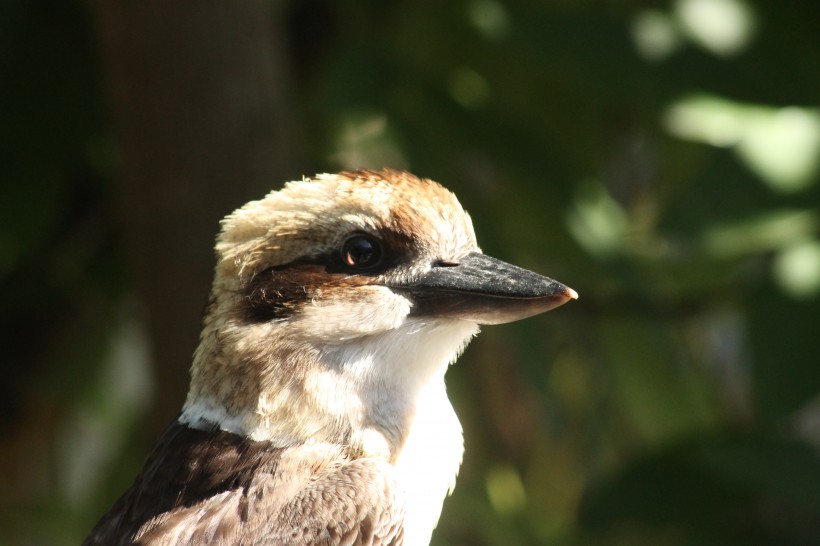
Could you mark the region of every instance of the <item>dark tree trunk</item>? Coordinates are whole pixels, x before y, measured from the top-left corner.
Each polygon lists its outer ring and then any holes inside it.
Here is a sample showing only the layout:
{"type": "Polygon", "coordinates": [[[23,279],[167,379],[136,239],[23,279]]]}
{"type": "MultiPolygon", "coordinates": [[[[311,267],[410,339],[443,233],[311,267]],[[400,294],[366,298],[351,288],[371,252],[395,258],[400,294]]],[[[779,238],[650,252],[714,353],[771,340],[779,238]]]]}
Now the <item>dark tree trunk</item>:
{"type": "Polygon", "coordinates": [[[128,246],[128,265],[148,322],[158,388],[155,409],[144,432],[152,438],[179,411],[187,388],[187,372],[198,336],[202,311],[206,302],[213,268],[213,240],[221,217],[249,199],[257,198],[287,179],[298,177],[294,130],[289,115],[289,75],[281,13],[275,1],[227,2],[212,0],[153,0],[127,1],[99,0],[96,6],[110,88],[110,102],[121,151],[122,215],[128,246]]]}

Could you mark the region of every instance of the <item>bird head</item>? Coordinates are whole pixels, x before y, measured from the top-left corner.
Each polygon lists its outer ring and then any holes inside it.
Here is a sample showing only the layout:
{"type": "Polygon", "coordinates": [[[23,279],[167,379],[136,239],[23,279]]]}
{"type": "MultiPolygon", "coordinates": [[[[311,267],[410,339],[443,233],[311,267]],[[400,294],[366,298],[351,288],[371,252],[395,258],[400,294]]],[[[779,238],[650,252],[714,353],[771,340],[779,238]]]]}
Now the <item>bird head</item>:
{"type": "Polygon", "coordinates": [[[319,438],[329,441],[348,441],[358,431],[375,425],[391,444],[401,440],[402,419],[412,412],[414,396],[445,371],[482,324],[509,322],[551,309],[578,295],[561,283],[484,255],[477,245],[471,220],[453,194],[435,182],[403,172],[386,170],[345,172],[291,183],[260,200],[251,202],[224,218],[216,246],[217,264],[209,308],[192,369],[191,389],[182,415],[192,422],[211,423],[236,432],[285,444],[319,438]]]}

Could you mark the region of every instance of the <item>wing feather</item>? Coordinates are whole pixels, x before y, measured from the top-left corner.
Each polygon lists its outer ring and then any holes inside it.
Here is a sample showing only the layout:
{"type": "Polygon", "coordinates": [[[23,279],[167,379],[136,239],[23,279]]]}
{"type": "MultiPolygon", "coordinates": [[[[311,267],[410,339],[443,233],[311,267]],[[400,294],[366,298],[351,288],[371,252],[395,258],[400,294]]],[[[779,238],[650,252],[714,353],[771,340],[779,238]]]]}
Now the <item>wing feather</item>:
{"type": "Polygon", "coordinates": [[[103,517],[84,542],[82,546],[175,546],[211,544],[226,546],[289,546],[293,545],[362,546],[402,545],[403,536],[404,505],[395,480],[393,467],[384,461],[373,459],[349,459],[340,446],[321,445],[274,448],[267,442],[259,442],[221,431],[200,431],[175,423],[164,434],[131,489],[122,496],[103,517]]]}

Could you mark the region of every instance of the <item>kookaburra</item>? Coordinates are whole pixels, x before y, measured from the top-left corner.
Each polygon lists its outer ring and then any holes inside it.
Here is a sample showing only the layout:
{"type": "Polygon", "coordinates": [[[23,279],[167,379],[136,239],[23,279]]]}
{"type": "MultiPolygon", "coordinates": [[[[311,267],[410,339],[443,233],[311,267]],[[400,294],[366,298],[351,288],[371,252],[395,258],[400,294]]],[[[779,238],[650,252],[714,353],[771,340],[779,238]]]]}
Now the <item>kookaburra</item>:
{"type": "Polygon", "coordinates": [[[262,199],[248,203],[225,218],[216,245],[217,265],[199,346],[194,354],[189,394],[179,417],[162,435],[132,487],[105,514],[83,544],[90,545],[360,545],[423,545],[429,542],[445,497],[452,490],[463,452],[462,429],[445,392],[444,373],[483,324],[505,323],[550,310],[578,296],[573,290],[556,281],[487,256],[478,248],[470,219],[453,194],[435,182],[403,172],[361,170],[292,182],[262,199]]]}

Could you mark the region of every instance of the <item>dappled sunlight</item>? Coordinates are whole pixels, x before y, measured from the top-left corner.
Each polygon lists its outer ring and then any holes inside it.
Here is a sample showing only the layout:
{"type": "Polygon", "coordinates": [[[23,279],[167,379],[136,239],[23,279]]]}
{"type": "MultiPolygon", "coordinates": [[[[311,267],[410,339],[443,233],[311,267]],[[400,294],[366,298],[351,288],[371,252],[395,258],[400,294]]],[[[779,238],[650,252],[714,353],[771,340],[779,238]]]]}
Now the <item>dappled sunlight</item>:
{"type": "Polygon", "coordinates": [[[527,501],[524,485],[518,472],[514,467],[506,465],[499,465],[490,468],[485,477],[485,484],[488,497],[491,505],[496,512],[505,516],[509,516],[519,513],[525,509],[527,501]]]}
{"type": "Polygon", "coordinates": [[[387,116],[380,112],[367,112],[345,111],[341,115],[341,119],[336,123],[334,133],[334,150],[329,158],[341,168],[346,169],[353,169],[366,167],[375,168],[381,168],[385,165],[390,165],[396,168],[406,167],[407,162],[390,129],[387,116]]]}
{"type": "Polygon", "coordinates": [[[636,14],[632,21],[631,30],[632,38],[640,55],[645,59],[651,61],[657,61],[665,59],[677,51],[684,41],[675,19],[669,14],[657,9],[647,9],[636,14]]]}
{"type": "Polygon", "coordinates": [[[599,182],[591,180],[579,186],[573,208],[567,213],[566,222],[568,229],[583,248],[592,254],[598,256],[607,256],[618,252],[624,249],[626,243],[625,239],[630,229],[630,222],[627,214],[620,205],[608,194],[606,190],[599,182]]]}
{"type": "Polygon", "coordinates": [[[151,376],[149,342],[145,328],[138,318],[133,304],[124,305],[109,342],[110,346],[97,380],[91,382],[97,395],[66,415],[67,425],[59,446],[61,467],[59,472],[64,495],[71,505],[85,505],[91,501],[107,470],[120,455],[128,440],[126,433],[150,408],[155,389],[155,379],[151,376]]]}
{"type": "Polygon", "coordinates": [[[749,6],[743,0],[677,0],[674,11],[682,29],[690,38],[694,42],[716,55],[728,57],[740,53],[748,44],[754,33],[754,16],[749,6]]]}
{"type": "Polygon", "coordinates": [[[705,95],[698,95],[685,98],[675,102],[668,108],[663,120],[667,131],[680,138],[706,143],[714,146],[727,147],[737,144],[744,134],[744,121],[742,107],[730,101],[716,97],[705,95]]]}
{"type": "Polygon", "coordinates": [[[728,58],[738,55],[746,49],[754,37],[755,31],[755,16],[750,6],[742,0],[677,0],[669,11],[654,8],[642,10],[636,13],[632,20],[631,35],[639,54],[647,61],[657,61],[664,60],[680,50],[685,43],[690,42],[716,56],[728,58]]]}
{"type": "Polygon", "coordinates": [[[796,107],[779,108],[767,106],[745,104],[710,95],[695,95],[675,101],[666,111],[663,121],[668,132],[679,138],[733,149],[748,168],[757,174],[771,189],[785,193],[801,191],[816,182],[820,160],[820,110],[796,107]]]}
{"type": "Polygon", "coordinates": [[[820,162],[820,111],[813,109],[788,107],[769,109],[751,117],[745,134],[738,143],[737,148],[739,155],[775,190],[788,193],[802,190],[817,182],[818,166],[820,162]]]}
{"type": "Polygon", "coordinates": [[[815,211],[793,210],[778,210],[760,214],[742,221],[713,226],[704,226],[705,230],[702,243],[706,252],[723,259],[740,257],[755,253],[766,252],[788,247],[796,241],[804,240],[818,229],[818,215],[815,211]]]}
{"type": "Polygon", "coordinates": [[[496,0],[473,0],[467,7],[467,13],[469,21],[481,34],[485,38],[496,41],[505,38],[509,34],[511,27],[511,21],[504,5],[496,0]]]}
{"type": "Polygon", "coordinates": [[[454,69],[449,76],[447,83],[448,90],[452,98],[463,107],[469,109],[474,109],[484,105],[490,97],[490,86],[486,79],[473,69],[462,66],[454,69]]]}
{"type": "Polygon", "coordinates": [[[777,255],[774,264],[773,273],[778,284],[787,294],[800,299],[815,297],[820,293],[820,243],[816,240],[803,240],[783,248],[777,255]]]}

